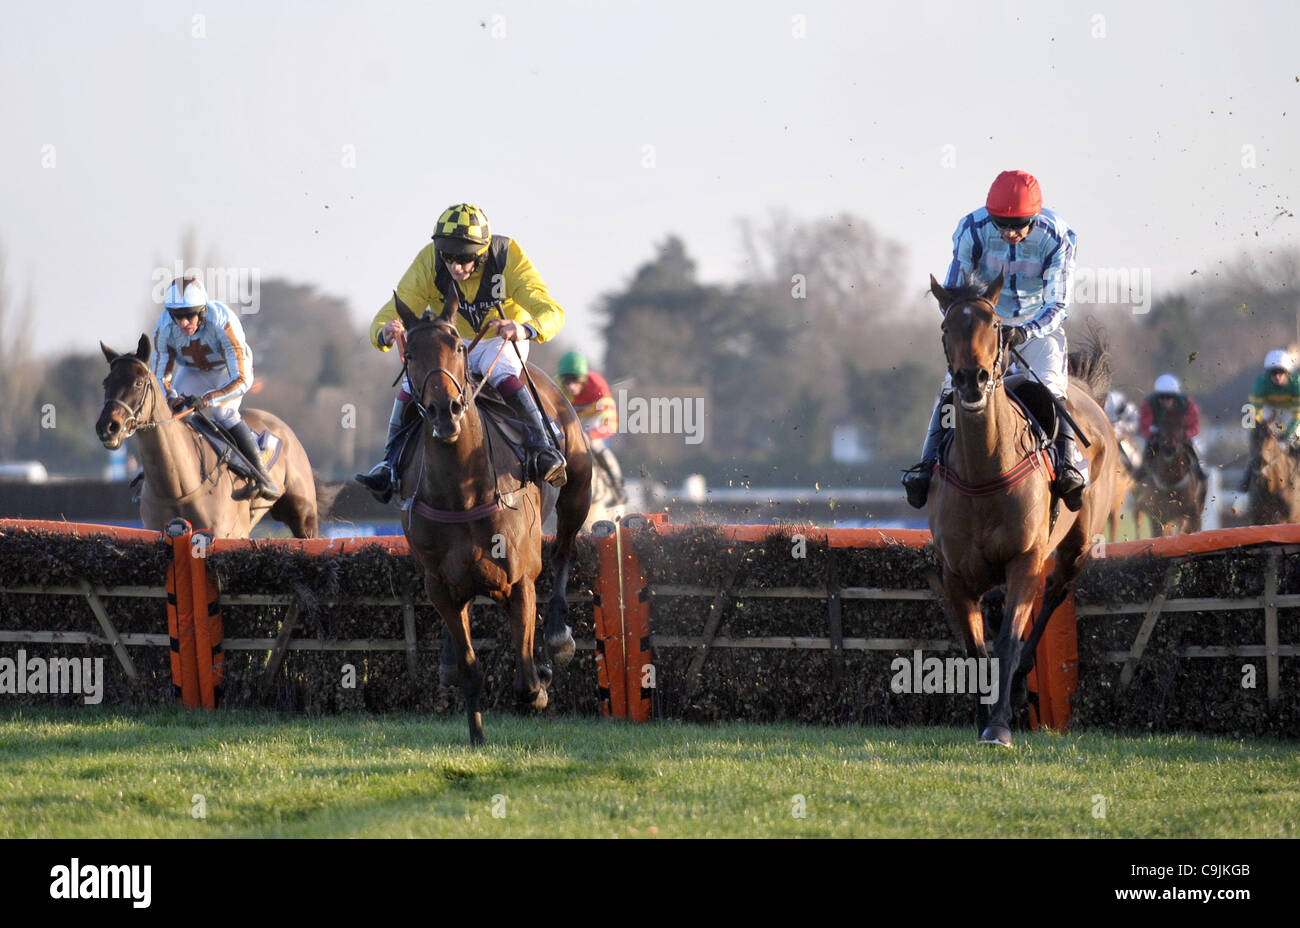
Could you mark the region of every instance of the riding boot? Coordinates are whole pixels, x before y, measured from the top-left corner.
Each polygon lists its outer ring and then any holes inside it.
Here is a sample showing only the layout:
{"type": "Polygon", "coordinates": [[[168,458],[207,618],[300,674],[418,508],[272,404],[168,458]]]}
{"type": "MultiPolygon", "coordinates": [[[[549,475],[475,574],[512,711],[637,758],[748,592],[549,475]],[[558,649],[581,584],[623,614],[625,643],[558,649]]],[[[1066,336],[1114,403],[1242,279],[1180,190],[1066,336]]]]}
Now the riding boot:
{"type": "Polygon", "coordinates": [[[253,469],[255,478],[259,486],[258,493],[263,499],[274,501],[282,495],[282,490],[277,487],[270,475],[264,468],[256,437],[247,423],[242,420],[227,428],[235,440],[239,450],[253,469]]]}
{"type": "Polygon", "coordinates": [[[1055,445],[1057,456],[1057,470],[1054,488],[1060,498],[1071,512],[1076,512],[1081,508],[1083,491],[1088,483],[1086,459],[1079,455],[1076,449],[1074,431],[1063,416],[1058,422],[1058,432],[1055,445]]]}
{"type": "Polygon", "coordinates": [[[941,425],[946,395],[934,406],[923,448],[921,462],[905,471],[902,482],[907,494],[907,501],[913,508],[922,509],[925,505],[933,471],[938,461],[943,438],[949,430],[941,425]]]}
{"type": "Polygon", "coordinates": [[[623,477],[620,466],[609,448],[603,446],[599,449],[593,448],[593,454],[599,464],[604,469],[610,480],[616,497],[616,505],[624,505],[628,498],[625,490],[623,477]]]}
{"type": "Polygon", "coordinates": [[[402,429],[404,414],[410,400],[394,399],[393,409],[391,413],[383,460],[372,468],[367,474],[356,474],[354,479],[369,490],[379,502],[386,504],[391,500],[397,463],[395,459],[397,438],[402,429]]]}
{"type": "Polygon", "coordinates": [[[525,386],[507,399],[507,403],[525,424],[525,450],[534,453],[536,462],[536,479],[543,480],[555,487],[563,487],[567,481],[566,459],[551,439],[550,431],[534,401],[530,390],[525,386]]]}

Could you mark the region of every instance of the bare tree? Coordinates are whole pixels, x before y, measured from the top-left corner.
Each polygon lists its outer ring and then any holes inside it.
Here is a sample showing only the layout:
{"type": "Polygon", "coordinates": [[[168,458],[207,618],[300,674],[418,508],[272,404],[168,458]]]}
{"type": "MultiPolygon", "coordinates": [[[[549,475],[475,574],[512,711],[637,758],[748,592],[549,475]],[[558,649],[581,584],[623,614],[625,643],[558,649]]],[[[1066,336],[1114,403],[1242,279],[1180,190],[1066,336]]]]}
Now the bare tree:
{"type": "Polygon", "coordinates": [[[33,403],[39,383],[40,374],[32,359],[31,329],[32,301],[29,293],[20,306],[10,295],[6,279],[4,251],[0,246],[0,360],[0,419],[0,459],[10,459],[38,425],[39,411],[33,403]]]}

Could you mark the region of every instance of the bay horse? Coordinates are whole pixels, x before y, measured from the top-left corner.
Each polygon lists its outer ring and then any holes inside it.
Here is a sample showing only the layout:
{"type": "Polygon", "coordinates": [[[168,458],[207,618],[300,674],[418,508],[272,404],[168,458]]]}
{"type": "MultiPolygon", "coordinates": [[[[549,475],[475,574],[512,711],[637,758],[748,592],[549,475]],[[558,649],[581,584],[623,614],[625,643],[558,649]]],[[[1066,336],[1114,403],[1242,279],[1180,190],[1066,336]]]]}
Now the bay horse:
{"type": "Polygon", "coordinates": [[[1147,514],[1155,529],[1166,537],[1201,530],[1203,512],[1208,487],[1197,472],[1195,451],[1190,441],[1155,438],[1148,446],[1145,456],[1145,473],[1135,493],[1135,511],[1147,514]]]}
{"type": "MultiPolygon", "coordinates": [[[[553,509],[557,522],[552,560],[555,572],[542,635],[554,666],[570,661],[575,649],[565,596],[575,541],[590,507],[593,460],[585,431],[564,392],[538,367],[527,365],[540,396],[540,409],[562,429],[567,479],[561,490],[528,482],[519,459],[508,447],[495,423],[488,424],[472,392],[466,346],[454,323],[460,304],[453,286],[436,318],[428,309],[419,318],[395,295],[396,310],[406,329],[405,369],[413,390],[412,404],[422,418],[419,446],[399,471],[402,493],[413,487],[415,497],[402,514],[403,529],[413,554],[423,571],[426,593],[448,629],[443,654],[444,680],[458,683],[465,700],[471,745],[484,743],[479,699],[484,677],[471,642],[470,603],[479,593],[508,606],[512,648],[517,666],[512,686],[518,705],[538,712],[547,706],[551,669],[535,660],[536,582],[542,568],[542,524],[553,509]],[[457,665],[454,672],[445,664],[453,654],[457,665]]],[[[502,340],[502,351],[514,349],[502,340]]]]}
{"type": "Polygon", "coordinates": [[[928,513],[934,545],[942,566],[942,589],[969,658],[988,659],[980,601],[984,594],[1005,583],[1003,617],[995,645],[998,691],[991,712],[979,702],[979,742],[1009,747],[1013,689],[1022,688],[1034,662],[1035,649],[1047,623],[1091,554],[1092,541],[1102,534],[1113,503],[1113,483],[1119,460],[1112,428],[1101,407],[1109,381],[1104,345],[1094,341],[1085,358],[1080,377],[1071,376],[1067,405],[1090,447],[1078,449],[1088,456],[1091,478],[1078,513],[1072,513],[1053,497],[1047,465],[1024,411],[1008,397],[1003,381],[1008,355],[1007,332],[994,310],[1004,281],[1002,273],[988,286],[974,280],[949,291],[931,277],[931,289],[944,313],[942,341],[953,386],[954,433],[928,495],[928,513]],[[1027,641],[1022,639],[1050,557],[1055,552],[1056,568],[1047,580],[1042,606],[1027,641]]]}
{"type": "Polygon", "coordinates": [[[174,518],[182,518],[220,538],[249,538],[252,529],[268,512],[299,538],[317,537],[319,521],[317,485],[305,450],[292,430],[280,418],[259,409],[241,408],[241,415],[255,433],[268,429],[282,441],[281,453],[269,473],[285,492],[275,501],[233,498],[246,481],[221,464],[210,443],[184,421],[191,409],[174,414],[151,367],[152,349],[150,337],[143,333],[134,354],[119,354],[101,342],[101,349],[110,366],[104,382],[105,402],[94,430],[106,449],[117,450],[128,437],[136,436],[145,480],[140,496],[141,520],[145,528],[160,531],[174,518]]]}
{"type": "Polygon", "coordinates": [[[1300,522],[1300,465],[1286,443],[1278,440],[1279,424],[1274,419],[1258,424],[1251,442],[1257,446],[1250,465],[1252,471],[1248,499],[1248,511],[1251,524],[1264,525],[1300,522]]]}

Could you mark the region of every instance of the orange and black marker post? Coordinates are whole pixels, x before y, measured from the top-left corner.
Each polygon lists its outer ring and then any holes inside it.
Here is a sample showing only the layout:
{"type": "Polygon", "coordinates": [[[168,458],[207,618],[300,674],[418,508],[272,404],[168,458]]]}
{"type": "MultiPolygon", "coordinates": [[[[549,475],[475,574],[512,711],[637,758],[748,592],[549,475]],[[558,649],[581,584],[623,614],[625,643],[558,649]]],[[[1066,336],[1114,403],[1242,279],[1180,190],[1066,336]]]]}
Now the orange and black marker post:
{"type": "Polygon", "coordinates": [[[596,626],[595,655],[602,716],[624,718],[627,713],[626,690],[626,664],[624,654],[622,595],[618,559],[618,538],[616,533],[596,537],[598,568],[593,612],[596,626]]]}
{"type": "Polygon", "coordinates": [[[202,705],[193,607],[194,601],[193,569],[190,562],[191,526],[186,520],[176,519],[167,526],[165,536],[171,545],[171,559],[165,580],[173,683],[173,692],[177,700],[190,707],[196,708],[202,705]]]}

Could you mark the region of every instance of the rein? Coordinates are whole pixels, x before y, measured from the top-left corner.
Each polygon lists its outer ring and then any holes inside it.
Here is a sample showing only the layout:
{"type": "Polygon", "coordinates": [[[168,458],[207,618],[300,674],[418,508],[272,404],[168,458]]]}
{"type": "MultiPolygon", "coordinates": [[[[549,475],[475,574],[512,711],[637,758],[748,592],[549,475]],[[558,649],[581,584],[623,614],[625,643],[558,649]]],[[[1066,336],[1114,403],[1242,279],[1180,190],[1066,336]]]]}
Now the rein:
{"type": "MultiPolygon", "coordinates": [[[[1046,449],[1030,451],[1017,465],[993,480],[979,484],[968,484],[961,480],[954,470],[937,460],[934,468],[944,481],[962,495],[969,497],[985,497],[1008,491],[1041,469],[1047,474],[1049,482],[1054,481],[1055,475],[1046,449]]],[[[1006,375],[1007,338],[1003,324],[997,320],[996,309],[989,300],[983,298],[967,301],[984,303],[993,314],[995,327],[998,335],[998,354],[990,378],[983,389],[981,399],[987,401],[993,392],[1003,381],[1006,375]]],[[[952,374],[951,359],[946,338],[942,342],[950,378],[952,374]]]]}
{"type": "MultiPolygon", "coordinates": [[[[443,524],[467,523],[484,518],[504,508],[514,509],[501,494],[491,440],[491,428],[476,404],[477,398],[490,381],[490,376],[508,343],[502,338],[502,343],[479,383],[472,391],[468,389],[468,379],[464,384],[450,371],[440,365],[427,371],[418,391],[412,398],[421,417],[430,427],[432,435],[436,438],[437,434],[431,418],[432,414],[422,401],[429,380],[434,374],[443,373],[458,390],[457,397],[463,407],[460,415],[453,418],[455,423],[470,409],[478,410],[491,477],[494,500],[466,510],[442,510],[431,506],[417,496],[411,505],[412,512],[427,520],[443,524]]],[[[460,343],[461,337],[452,324],[437,320],[432,320],[413,327],[407,332],[408,344],[410,336],[420,329],[435,326],[444,326],[450,329],[460,343]]],[[[465,351],[467,372],[469,354],[479,345],[489,327],[485,324],[465,351]]],[[[409,354],[403,358],[402,376],[407,373],[409,358],[409,354]]]]}

